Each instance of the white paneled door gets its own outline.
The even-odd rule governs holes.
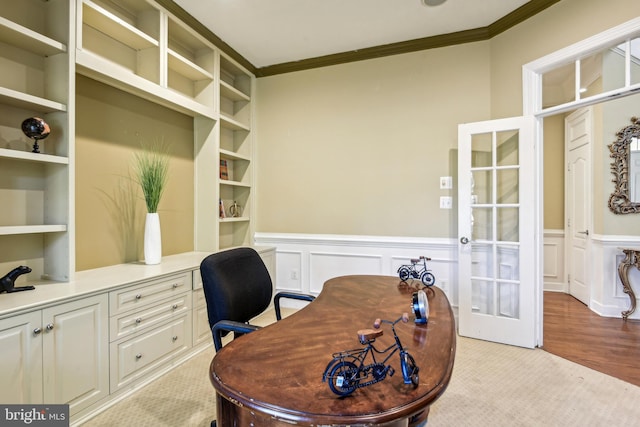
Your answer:
[[[464,336],[530,348],[535,347],[536,303],[537,285],[534,272],[535,240],[535,181],[534,177],[535,155],[533,141],[534,117],[513,118],[459,125],[458,158],[459,184],[458,201],[459,265],[459,333]]]
[[[588,306],[590,301],[589,242],[589,232],[591,220],[591,169],[592,107],[577,110],[565,119],[565,138],[567,166],[565,173],[565,214],[566,220],[565,227],[566,245],[567,249],[566,256],[569,290],[570,294]]]

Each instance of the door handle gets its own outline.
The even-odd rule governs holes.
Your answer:
[[[466,237],[464,236],[460,238],[460,243],[465,244],[465,245],[469,243],[469,239]]]
[[[582,234],[588,236],[589,234],[589,230],[584,230],[586,231],[578,231],[578,234]]]

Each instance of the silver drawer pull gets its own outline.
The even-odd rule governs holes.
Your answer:
[[[138,360],[142,358],[142,354],[141,353],[137,353],[139,354],[136,354],[135,358],[137,359],[135,360]]]
[[[172,285],[174,289],[179,287],[180,285],[177,283],[175,283]]]
[[[142,295],[141,294],[137,294],[135,297],[136,300],[140,300],[142,297]]]
[[[178,308],[178,304],[173,304],[172,309],[174,310]]]
[[[50,331],[54,329],[54,324],[52,323],[48,323],[50,324],[47,324],[45,328],[46,328],[47,331]]]
[[[136,318],[135,321],[136,324],[140,324],[142,322],[142,318]]]
[[[174,342],[178,340],[178,336],[173,336],[172,339],[173,343]]]
[[[39,327],[36,327],[33,331],[34,335],[37,335],[41,333],[42,331],[43,330]]]

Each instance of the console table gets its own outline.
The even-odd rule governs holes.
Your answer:
[[[623,286],[623,291],[630,297],[630,308],[627,310],[621,313],[624,320],[636,310],[636,296],[630,284],[628,273],[629,270],[632,266],[640,269],[640,248],[620,248],[625,255],[624,260],[618,265],[618,273]]]
[[[423,287],[417,282],[401,282],[397,277],[379,276],[343,276],[327,281],[317,299],[296,313],[274,324],[230,342],[217,353],[210,364],[210,379],[216,391],[218,427],[235,426],[275,426],[360,425],[392,427],[421,425],[426,422],[430,406],[446,389],[453,371],[456,343],[456,334],[454,317],[446,295],[438,287],[426,288],[430,311],[428,325],[417,325],[412,320],[396,325],[398,335],[420,368],[418,388],[404,384],[398,358],[394,355],[391,361],[396,373],[381,382],[355,390],[351,395],[342,398],[334,394],[322,379],[325,368],[332,359],[332,353],[359,347],[357,330],[371,327],[376,318],[395,320],[404,312],[411,314],[412,293]],[[394,342],[391,332],[384,329],[384,335],[376,340],[382,350]]]

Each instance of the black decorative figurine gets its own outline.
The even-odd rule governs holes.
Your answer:
[[[330,390],[340,396],[347,396],[357,389],[377,383],[394,374],[395,370],[388,362],[395,353],[399,351],[400,363],[404,383],[413,385],[413,389],[419,385],[419,369],[413,357],[403,346],[395,330],[395,325],[400,321],[407,323],[409,314],[405,313],[395,321],[376,319],[373,325],[375,329],[364,329],[358,331],[358,340],[364,347],[360,349],[350,350],[334,353],[323,374],[322,381],[328,383]],[[394,344],[383,350],[377,349],[374,344],[376,338],[382,336],[383,332],[380,328],[383,323],[389,324],[394,337]],[[385,355],[383,360],[377,360],[375,354]]]
[[[42,140],[49,136],[50,132],[50,128],[48,124],[42,119],[38,117],[32,117],[23,121],[21,126],[24,134],[28,137],[34,139],[34,143],[32,153],[40,153],[39,149],[38,140]]]
[[[404,282],[411,278],[420,279],[423,284],[428,287],[433,286],[435,282],[435,277],[431,271],[427,267],[426,261],[430,261],[432,258],[421,256],[416,259],[411,259],[411,265],[402,265],[398,270],[399,278]]]
[[[0,293],[6,292],[9,293],[36,289],[32,286],[15,287],[15,280],[21,275],[29,273],[33,270],[27,266],[19,266],[11,271],[0,279]]]

